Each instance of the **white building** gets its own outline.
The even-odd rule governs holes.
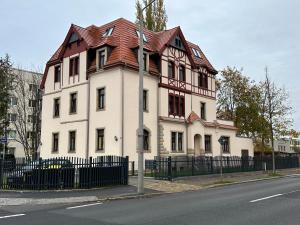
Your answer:
[[[25,156],[24,147],[24,136],[28,137],[28,143],[30,146],[30,139],[32,132],[39,133],[40,131],[34,124],[33,116],[35,113],[34,107],[36,107],[36,99],[31,99],[31,97],[36,95],[31,95],[31,93],[38,90],[38,84],[41,82],[42,74],[30,71],[19,69],[13,69],[11,73],[15,76],[22,76],[22,82],[18,85],[25,85],[23,91],[25,92],[23,93],[16,93],[16,91],[20,91],[20,88],[15,88],[17,89],[11,91],[10,101],[10,105],[8,113],[9,126],[7,130],[8,143],[7,148],[7,154],[14,154],[17,158]],[[21,106],[17,107],[19,103]],[[18,124],[16,128],[15,123]],[[27,96],[22,96],[24,94]],[[21,139],[20,136],[23,136]],[[25,109],[25,111],[22,110]]]
[[[86,158],[91,156],[112,155],[129,156],[131,160],[137,160],[138,97],[138,32],[135,24],[122,18],[99,27],[94,25],[84,28],[72,24],[62,44],[47,63],[41,86],[44,90],[42,119],[41,156],[45,158],[60,156],[74,156]],[[223,148],[223,155],[227,156],[253,155],[253,142],[249,139],[236,137],[236,129],[231,121],[216,120],[216,103],[215,76],[217,72],[197,45],[186,40],[179,26],[172,29],[156,33],[145,29],[144,34],[145,49],[144,60],[144,139],[145,159],[151,159],[158,155],[202,155],[215,156],[220,154],[220,145],[217,140],[222,136],[226,137]]]
[[[291,137],[289,136],[284,136],[286,137],[281,137],[276,140],[274,140],[274,150],[275,152],[286,153],[292,154],[293,153],[299,153],[300,151],[300,139],[298,138]]]

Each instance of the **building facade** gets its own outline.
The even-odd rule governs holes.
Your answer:
[[[40,116],[38,116],[41,111],[37,112],[39,101],[36,94],[39,90],[39,85],[42,78],[42,74],[30,71],[20,69],[12,68],[12,74],[14,78],[14,90],[11,91],[8,113],[8,117],[9,125],[7,129],[7,139],[8,137],[7,152],[9,154],[14,154],[18,158],[25,157],[24,145],[26,149],[27,148],[29,155],[32,155],[32,141],[33,137],[40,136]]]
[[[44,91],[43,100],[41,147],[41,156],[45,158],[60,156],[75,156],[84,158],[105,155],[112,155],[129,156],[130,160],[137,160],[138,97],[138,41],[139,33],[135,24],[122,18],[99,27],[94,25],[84,28],[72,24],[62,44],[47,63],[41,86]],[[233,122],[217,120],[216,115],[216,101],[215,78],[217,72],[209,62],[197,44],[187,42],[179,26],[175,28],[157,33],[145,29],[143,34],[145,52],[143,61],[144,69],[144,90],[143,94],[144,112],[144,150],[146,160],[158,155],[164,156],[195,155],[219,156],[222,149],[224,155],[230,156],[253,155],[253,145],[252,140],[235,136],[237,129],[233,126]],[[224,142],[221,148],[218,142],[219,137],[224,137]]]
[[[291,137],[289,136],[284,136],[286,137],[281,137],[275,140],[274,141],[274,151],[281,153],[286,153],[290,154],[299,153],[300,151],[300,139],[298,138]]]

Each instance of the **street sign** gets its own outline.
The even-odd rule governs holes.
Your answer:
[[[218,141],[221,145],[224,144],[224,140],[225,141],[223,137],[220,137],[218,140]]]

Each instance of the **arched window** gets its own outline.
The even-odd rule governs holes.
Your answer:
[[[149,150],[149,130],[148,132],[145,128],[143,131],[143,137],[144,135],[143,140],[143,144],[144,150]]]

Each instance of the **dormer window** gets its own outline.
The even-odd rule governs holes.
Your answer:
[[[72,33],[72,34],[69,40],[69,44],[70,44],[74,42],[78,41],[78,35],[76,33]]]
[[[199,58],[201,58],[201,55],[199,50],[194,48],[192,48],[192,51],[195,56]]]
[[[59,65],[54,67],[56,68],[53,70],[55,70],[54,81],[55,83],[59,83],[61,79],[61,66]]]
[[[111,28],[106,29],[105,33],[101,36],[103,37],[106,37],[111,35],[114,29],[114,27],[109,27]]]
[[[175,43],[176,47],[181,48],[182,48],[182,43],[179,37],[176,37],[175,39]]]
[[[147,55],[148,56],[145,52],[143,55],[143,67],[144,71],[147,71],[148,59]]]
[[[104,65],[106,64],[107,58],[107,52],[106,48],[101,48],[103,49],[99,49],[97,52],[97,69],[103,69]]]
[[[147,42],[147,39],[144,33],[143,34],[143,41],[146,42]],[[140,37],[140,33],[137,29],[136,32],[137,35],[139,39]]]

